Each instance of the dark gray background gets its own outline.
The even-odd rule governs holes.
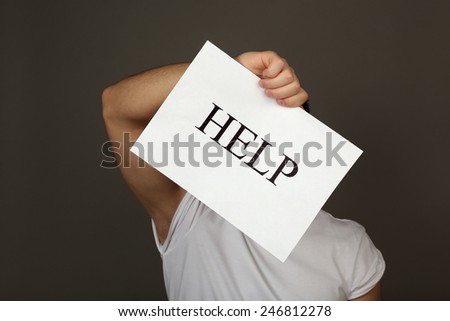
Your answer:
[[[149,218],[123,182],[118,171],[101,169],[101,144],[107,140],[101,116],[101,93],[106,86],[128,75],[163,64],[192,60],[207,38],[232,56],[248,50],[275,50],[288,59],[309,92],[314,115],[365,151],[324,207],[337,217],[354,219],[363,224],[386,260],[387,268],[383,283],[384,298],[389,300],[450,299],[449,164],[450,112],[448,107],[450,6],[448,1],[299,0],[287,1],[133,1],[1,1],[1,134],[0,299],[50,299],[149,300],[165,298],[160,259],[154,245]]]

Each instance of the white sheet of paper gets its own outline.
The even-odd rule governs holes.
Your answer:
[[[265,96],[262,88],[258,84],[259,78],[211,43],[207,41],[203,47],[132,148],[131,151],[146,161],[208,206],[280,260],[285,261],[329,196],[360,155],[362,151],[325,125],[300,108],[281,107],[272,99]],[[240,127],[241,123],[253,133],[244,128],[239,138],[243,141],[255,141],[247,148],[249,155],[239,159],[224,148]],[[212,140],[220,130],[217,124],[208,122],[203,132],[198,129],[213,110],[214,104],[220,107],[212,119],[222,126],[229,118],[228,114],[235,118],[217,143]],[[291,177],[286,176],[294,169],[286,166],[272,183],[270,179],[284,159],[284,154],[298,163],[298,172]],[[266,174],[262,175],[243,163],[249,161],[269,133],[272,145],[265,148],[253,167]],[[190,136],[192,141],[198,142],[199,146],[194,148],[180,147],[177,152],[173,146],[177,134],[180,142],[187,142]],[[330,160],[331,166],[327,166],[327,150],[330,155],[334,147],[347,166],[340,164],[335,157]],[[235,147],[229,149],[239,156],[245,152],[242,142],[237,142]],[[206,150],[210,153],[222,153],[222,157],[208,157],[209,163],[204,161]],[[292,146],[280,151],[280,144],[290,142]],[[308,166],[308,162],[323,161],[319,166]],[[169,162],[165,167],[159,164],[164,158]],[[304,150],[308,150],[308,159],[304,160]],[[220,166],[211,166],[213,162],[221,162]],[[182,167],[176,159],[185,163]]]

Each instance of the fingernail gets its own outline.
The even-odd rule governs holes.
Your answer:
[[[284,106],[285,105],[284,100],[280,99],[277,99],[277,103],[282,106]]]
[[[263,80],[259,80],[259,85],[260,87],[264,87],[263,84]]]

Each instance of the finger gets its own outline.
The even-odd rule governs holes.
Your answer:
[[[281,99],[295,95],[299,93],[301,89],[300,84],[297,82],[294,82],[282,87],[274,89],[267,89],[265,90],[265,94],[270,97],[277,99]]]
[[[309,98],[308,94],[305,90],[301,89],[302,90],[298,93],[292,96],[286,98],[278,99],[277,98],[277,103],[282,106],[291,107],[299,107],[303,105]]]
[[[273,89],[285,86],[297,80],[295,73],[291,67],[284,69],[279,75],[274,78],[270,78],[262,79],[259,82],[260,86],[267,89]]]

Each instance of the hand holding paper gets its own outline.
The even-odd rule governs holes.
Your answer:
[[[275,98],[280,105],[291,107],[298,107],[308,100],[308,96],[305,90],[301,87],[293,69],[289,66],[285,60],[272,51],[267,51],[263,52],[249,52],[242,54],[236,58],[236,60],[256,75],[262,78],[259,82],[260,86],[265,89],[265,94],[269,97]]]

